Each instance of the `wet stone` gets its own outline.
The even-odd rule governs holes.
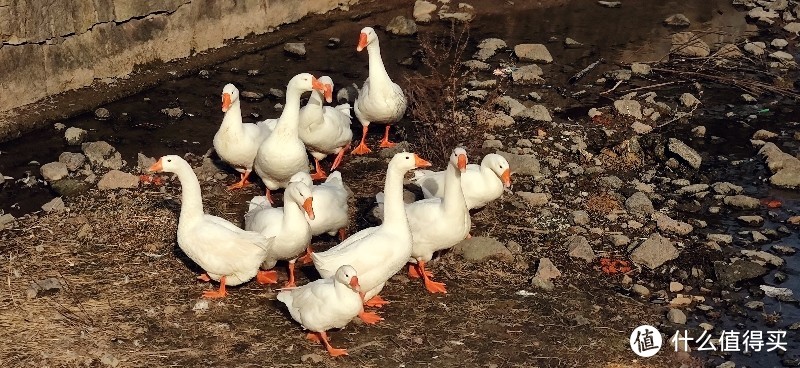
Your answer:
[[[290,55],[298,57],[305,57],[306,53],[305,43],[286,43],[284,46],[284,52]]]
[[[706,57],[710,55],[710,47],[695,34],[691,32],[681,32],[672,35],[672,47],[670,52],[679,56],[694,57]]]
[[[414,20],[405,17],[401,15],[397,16],[390,21],[386,28],[387,32],[397,35],[405,36],[410,35],[417,33],[417,26]]]
[[[69,173],[66,164],[59,162],[52,162],[44,165],[40,167],[40,172],[44,179],[50,181],[56,181],[68,176]]]
[[[699,153],[681,141],[675,138],[670,138],[668,142],[667,149],[674,154],[680,157],[684,161],[690,165],[693,169],[699,169],[702,162],[702,158]]]
[[[87,131],[76,127],[70,127],[66,129],[64,135],[65,139],[68,145],[80,145],[85,139],[87,135]]]
[[[633,262],[643,265],[651,269],[654,269],[662,265],[666,262],[674,259],[678,257],[679,253],[678,249],[674,247],[671,241],[657,233],[653,233],[650,237],[643,242],[631,253],[630,258]]]
[[[748,210],[756,209],[760,206],[760,202],[758,199],[744,195],[734,195],[732,196],[726,196],[723,200],[724,204],[741,209]]]
[[[635,216],[639,217],[643,217],[651,215],[655,211],[652,203],[645,193],[640,192],[636,192],[628,198],[625,202],[625,206],[628,212]]]
[[[111,114],[109,110],[105,108],[99,108],[94,111],[94,115],[97,120],[107,120],[111,118]]]
[[[59,162],[64,163],[69,171],[74,171],[82,167],[86,161],[86,157],[82,153],[62,152],[59,157]]]
[[[714,262],[714,269],[720,283],[724,285],[732,285],[738,282],[755,278],[762,276],[768,272],[766,268],[754,262],[746,260],[737,260],[730,264],[720,261]]]
[[[417,0],[414,5],[413,11],[413,15],[414,19],[418,22],[427,22],[431,21],[432,17],[432,13],[437,9],[437,5],[427,1],[423,0]]]
[[[540,63],[550,63],[554,61],[549,51],[545,45],[541,44],[521,44],[514,47],[514,54],[522,61],[528,61]]]
[[[667,315],[667,319],[671,322],[677,324],[685,324],[687,321],[687,317],[684,312],[678,309],[670,309]]]
[[[664,24],[668,26],[679,27],[688,27],[691,23],[689,19],[683,14],[674,14],[668,17],[664,20]]]
[[[618,114],[629,116],[638,119],[642,119],[641,105],[638,101],[632,100],[618,100],[614,102],[614,107]]]
[[[759,226],[763,225],[764,221],[763,217],[759,216],[740,216],[736,219],[738,220],[742,223],[747,225],[750,226]]]
[[[631,290],[642,297],[647,297],[651,294],[648,288],[644,286],[639,284],[636,284],[632,286]]]

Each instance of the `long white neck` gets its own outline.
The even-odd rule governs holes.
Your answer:
[[[380,47],[377,39],[370,43],[367,48],[369,59],[369,72],[370,88],[380,88],[384,86],[387,86],[392,82],[385,68],[380,52]]]
[[[453,215],[467,211],[466,206],[466,202],[461,183],[461,171],[451,164],[449,164],[446,170],[444,195],[442,203],[446,214]]]
[[[403,180],[404,172],[390,166],[387,171],[384,190],[384,219],[383,224],[401,228],[408,228],[408,221],[405,210],[405,204],[403,200]]]
[[[240,135],[243,131],[242,124],[242,119],[240,101],[237,99],[236,101],[232,102],[227,111],[225,112],[223,120],[221,124],[221,128],[226,130],[231,133]]]
[[[283,229],[299,229],[305,227],[310,227],[310,226],[305,218],[304,212],[296,202],[292,199],[287,192],[284,196],[284,204]]]
[[[274,133],[283,136],[297,136],[298,132],[299,113],[300,107],[300,101],[303,91],[296,88],[289,87],[287,88],[285,105],[277,123]]]
[[[177,175],[182,187],[181,207],[181,211],[179,219],[179,223],[183,223],[192,222],[200,219],[204,216],[201,189],[198,179],[188,163],[181,166],[175,173]]]
[[[335,279],[334,280],[334,289],[336,294],[343,297],[355,292],[354,290],[350,288],[350,286],[346,284]]]

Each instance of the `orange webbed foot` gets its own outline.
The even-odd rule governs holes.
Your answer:
[[[327,174],[323,171],[322,170],[318,170],[313,174],[311,176],[312,180],[323,180],[327,178]]]
[[[224,290],[211,290],[209,291],[204,291],[202,296],[204,297],[202,298],[212,299],[216,299],[223,298],[227,296],[227,292]]]
[[[380,308],[390,303],[390,302],[377,295],[369,299],[363,304],[369,307]]]
[[[362,141],[356,148],[351,151],[352,154],[359,155],[363,155],[372,152],[372,150],[368,148],[366,144]]]
[[[440,282],[435,282],[429,279],[425,279],[425,286],[427,290],[431,293],[447,293],[445,286],[445,284]]]
[[[364,323],[369,324],[375,324],[383,320],[384,319],[377,314],[378,313],[370,312],[366,312],[362,310],[362,311],[358,316]]]
[[[295,282],[293,281],[288,281],[284,284],[283,288],[296,288],[297,286]]]
[[[348,354],[346,349],[336,348],[331,347],[333,346],[327,345],[326,349],[331,357],[347,356]]]
[[[228,190],[232,190],[241,189],[245,187],[250,183],[246,181],[242,182],[241,181],[236,183],[235,183],[228,186],[227,187]]]
[[[409,264],[408,275],[408,277],[413,278],[418,278],[422,277],[416,265],[414,264]],[[433,276],[431,272],[427,271],[425,271],[425,273],[427,277],[431,277]]]
[[[256,279],[257,283],[262,284],[275,284],[278,282],[277,273],[276,271],[272,270],[268,271],[259,271],[256,277]]]
[[[315,343],[321,343],[321,340],[318,334],[316,333],[311,332],[306,335],[306,339]]]
[[[382,140],[380,144],[380,147],[383,148],[390,148],[396,146],[396,143],[392,142],[388,140]]]
[[[210,282],[211,280],[207,273],[204,273],[197,276],[197,280],[199,280],[205,282]]]

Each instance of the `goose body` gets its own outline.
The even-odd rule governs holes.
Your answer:
[[[311,187],[311,192],[314,199],[314,218],[309,221],[312,237],[325,233],[333,236],[338,231],[343,231],[349,224],[349,207],[348,202],[350,193],[343,182],[340,171],[333,171],[327,178],[325,182],[313,186],[311,176],[307,173],[300,173],[296,174],[297,178]]]
[[[319,165],[319,161],[324,159],[327,155],[334,154],[339,155],[330,170],[335,170],[341,162],[344,151],[352,139],[350,104],[342,104],[335,107],[323,106],[323,98],[330,102],[333,88],[333,80],[327,76],[322,76],[318,80],[325,85],[325,92],[313,91],[307,104],[300,111],[299,136],[315,160],[317,173],[320,179],[324,178],[324,174]]]
[[[220,290],[215,292],[206,292],[203,296],[213,298],[226,296],[225,285],[239,285],[255,277],[260,265],[266,258],[272,247],[273,241],[256,232],[243,230],[224,219],[204,213],[199,183],[190,165],[179,156],[169,155],[161,158],[151,167],[150,171],[175,173],[182,185],[182,200],[177,232],[177,241],[181,250],[207,273],[208,278],[220,282]]]
[[[496,154],[488,154],[483,159],[480,165],[473,164],[467,165],[466,171],[461,176],[461,185],[468,209],[479,208],[500,197],[506,188],[511,185],[509,164],[506,159]],[[445,188],[446,171],[415,170],[412,183],[421,188],[425,198],[444,198]]]

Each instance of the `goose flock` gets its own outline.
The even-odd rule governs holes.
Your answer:
[[[446,293],[445,284],[435,281],[426,265],[437,251],[448,249],[469,236],[471,226],[470,209],[481,207],[498,198],[511,183],[509,164],[501,155],[487,154],[480,165],[469,165],[466,149],[454,148],[445,171],[415,170],[412,182],[420,187],[426,199],[407,204],[403,200],[404,178],[407,172],[432,165],[411,151],[396,153],[388,164],[383,191],[375,197],[382,211],[382,224],[347,236],[349,193],[337,169],[352,141],[350,105],[324,106],[332,101],[333,83],[329,77],[301,73],[292,78],[287,85],[285,106],[279,118],[246,125],[242,121],[239,91],[231,84],[225,85],[222,92],[222,111],[226,113],[212,143],[221,159],[241,173],[240,181],[227,188],[236,189],[246,187],[254,171],[266,186],[266,195],[251,198],[243,229],[222,218],[206,214],[203,209],[200,185],[190,165],[181,157],[173,155],[162,156],[149,171],[175,173],[182,186],[181,210],[177,228],[177,242],[182,251],[205,271],[197,279],[219,282],[219,289],[203,292],[204,298],[224,298],[227,294],[226,286],[240,285],[253,279],[262,284],[278,284],[278,274],[275,268],[279,261],[288,261],[288,280],[276,298],[287,306],[292,318],[309,331],[308,339],[323,345],[331,356],[348,355],[346,350],[331,347],[327,330],[344,327],[356,316],[371,325],[383,320],[377,313],[365,311],[364,307],[380,307],[389,303],[378,295],[390,278],[408,265],[408,276],[422,280],[430,293]],[[360,143],[352,150],[353,155],[370,153],[365,140],[370,123],[386,124],[380,147],[393,147],[388,138],[390,126],[403,118],[407,103],[401,88],[391,80],[382,62],[377,34],[371,27],[361,29],[357,51],[366,49],[369,55],[369,74],[354,104],[355,115],[363,129]],[[312,264],[323,278],[298,287],[295,282],[294,268],[297,261]],[[340,244],[322,252],[313,252],[310,239],[324,233],[339,236]],[[283,207],[275,207],[271,193],[283,188]],[[330,155],[335,155],[330,174],[326,174],[320,162]],[[311,91],[309,102],[301,108],[301,95]],[[314,158],[314,171],[311,175],[308,153]],[[312,180],[324,180],[321,184],[314,185]]]

